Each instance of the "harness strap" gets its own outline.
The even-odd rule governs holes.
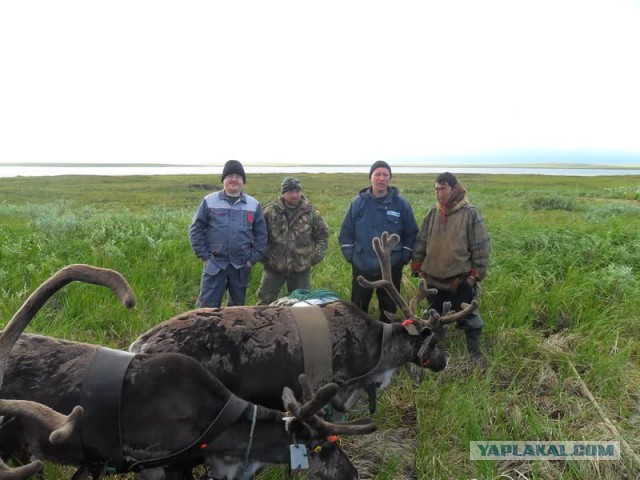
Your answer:
[[[85,459],[88,463],[100,464],[107,463],[117,469],[123,465],[121,426],[121,400],[122,388],[125,375],[134,354],[103,347],[96,350],[83,383],[81,401],[84,412],[82,417],[80,430]]]
[[[247,450],[245,455],[245,459],[243,467],[243,480],[249,480],[249,459],[253,442],[256,423],[257,413],[257,406],[255,403],[253,406],[253,411],[251,427],[248,445]]]
[[[382,360],[383,356],[383,352],[385,345],[388,341],[391,335],[392,329],[392,325],[388,323],[383,323],[383,329],[381,341],[380,351],[380,355],[376,364],[373,369],[366,373],[357,377],[354,377],[342,383],[343,385],[347,385],[359,381],[363,380],[367,380],[367,383],[372,383]]]
[[[298,327],[304,359],[304,371],[312,387],[317,388],[333,379],[333,364],[332,341],[329,323],[320,306],[307,304],[292,306],[290,310]]]
[[[433,333],[428,337],[427,341],[423,342],[423,343],[420,348],[417,355],[418,358],[421,362],[421,360],[427,349],[431,343],[434,337]]]
[[[209,443],[217,437],[234,423],[238,420],[249,404],[247,401],[232,394],[227,402],[200,437],[191,444],[176,452],[157,458],[139,461],[131,463],[124,471],[140,471],[144,469],[156,467],[165,465],[169,463],[177,463],[183,459],[189,457],[192,452],[200,451],[200,445],[204,443]]]

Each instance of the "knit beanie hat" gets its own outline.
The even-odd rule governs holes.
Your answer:
[[[392,178],[391,169],[387,162],[380,160],[378,160],[371,166],[369,174],[369,179],[371,179],[371,177],[374,171],[378,168],[386,168],[389,172],[389,177]]]
[[[225,177],[232,174],[236,174],[242,176],[244,184],[246,181],[246,175],[244,169],[242,165],[239,161],[235,160],[230,160],[225,163],[222,174],[221,181],[224,181]]]
[[[287,177],[283,179],[281,186],[281,193],[285,193],[294,190],[302,190],[302,186],[300,182],[297,178],[293,177]]]

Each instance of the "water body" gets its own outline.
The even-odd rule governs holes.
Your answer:
[[[223,166],[218,166],[132,165],[87,166],[53,165],[24,166],[0,165],[0,177],[38,176],[81,175],[99,175],[110,176],[145,175],[220,174]],[[540,175],[575,176],[640,175],[640,168],[554,168],[529,166],[523,167],[493,167],[459,166],[454,167],[436,166],[427,167],[419,166],[400,166],[396,167],[392,165],[393,173],[397,174],[440,173],[444,171],[455,173],[482,174],[529,174]],[[304,165],[296,166],[257,166],[245,166],[246,174],[261,173],[292,174],[297,173],[359,173],[368,174],[370,166],[320,166],[316,165],[308,166]]]

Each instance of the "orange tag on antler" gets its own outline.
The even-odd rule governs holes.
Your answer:
[[[411,325],[415,322],[411,319],[407,319],[402,322],[402,326],[407,327],[405,326]]]

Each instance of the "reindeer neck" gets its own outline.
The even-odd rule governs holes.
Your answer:
[[[286,431],[282,413],[262,407],[257,407],[254,421],[253,406],[246,410],[242,418],[231,427],[224,432],[213,442],[206,447],[206,464],[210,473],[216,478],[244,478],[251,476],[264,466],[268,464],[285,464],[289,462],[289,445],[294,442]]]

